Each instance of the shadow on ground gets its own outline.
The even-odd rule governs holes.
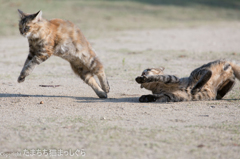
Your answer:
[[[78,103],[94,103],[98,102],[115,103],[136,103],[140,102],[138,100],[139,97],[132,97],[132,94],[131,97],[127,97],[127,95],[122,95],[122,97],[118,98],[112,98],[102,99],[95,97],[83,97],[67,96],[63,96],[45,95],[37,95],[19,94],[0,94],[0,98],[6,98],[11,97],[9,98],[16,97],[29,97],[40,98],[44,97],[49,98],[69,98],[76,99]]]
[[[99,102],[106,103],[139,103],[139,99],[140,95],[134,95],[120,94],[120,97],[116,98],[112,98],[102,99],[95,97],[97,98],[91,97],[84,97],[66,96],[62,96],[44,95],[36,95],[18,94],[0,94],[0,98],[13,97],[29,97],[40,98],[44,97],[49,98],[71,98],[77,100],[76,102],[81,103],[95,103]],[[222,101],[235,101],[240,100],[240,99],[222,99]],[[158,104],[160,104],[159,102]],[[134,96],[136,97],[133,97]]]

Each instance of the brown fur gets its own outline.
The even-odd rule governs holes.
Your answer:
[[[55,55],[69,61],[70,65],[74,72],[90,86],[91,86],[96,93],[100,98],[107,98],[107,94],[110,88],[106,77],[102,63],[99,60],[94,50],[81,32],[79,28],[72,23],[72,22],[59,19],[47,20],[42,18],[42,12],[40,11],[34,14],[26,14],[19,10],[18,9],[20,17],[19,26],[20,33],[24,36],[28,38],[29,46],[29,54],[17,82],[23,82],[27,76],[31,73],[36,66],[48,59],[51,55]],[[101,85],[101,87],[98,85],[93,76],[97,75]]]
[[[162,102],[173,102],[203,100],[210,100],[221,99],[231,90],[235,83],[235,77],[240,81],[240,66],[231,61],[221,60],[217,60],[204,65],[196,69],[191,73],[189,77],[182,78],[180,79],[175,76],[171,75],[164,75],[163,71],[164,68],[157,69],[153,68],[144,70],[141,76],[138,76],[136,79],[137,82],[141,84],[141,88],[145,88],[152,91],[153,95],[145,95],[140,97],[139,102],[153,102],[157,101]]]

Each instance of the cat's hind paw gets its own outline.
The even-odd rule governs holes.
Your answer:
[[[196,95],[199,91],[200,93],[200,89],[192,89],[191,92],[192,95]]]
[[[152,95],[144,95],[139,98],[139,102],[155,102],[156,101],[156,97]]]
[[[105,92],[99,92],[101,91],[95,93],[97,94],[99,98],[107,98],[107,93]]]

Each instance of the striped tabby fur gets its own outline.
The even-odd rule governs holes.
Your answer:
[[[18,80],[19,83],[24,81],[26,77],[33,71],[36,66],[47,60],[50,56],[55,55],[60,57],[66,60],[70,63],[72,70],[83,80],[90,86],[91,86],[97,95],[101,98],[107,98],[107,94],[110,88],[106,77],[102,63],[99,60],[94,50],[81,32],[79,28],[69,21],[58,19],[47,20],[42,18],[42,12],[40,11],[34,14],[28,14],[21,12],[23,11],[18,10],[20,17],[19,26],[19,30],[22,35],[28,38],[29,46],[29,53],[19,77]],[[97,75],[101,85],[101,88],[92,76]]]
[[[164,68],[155,68],[147,69],[143,71],[142,75],[137,77],[136,80],[137,83],[141,84],[141,88],[144,88],[152,91],[153,95],[144,95],[139,98],[139,102],[175,102],[186,101],[209,100],[221,99],[231,90],[235,83],[235,78],[240,79],[240,66],[231,61],[221,60],[217,60],[204,65],[196,69],[191,73],[189,77],[179,78],[173,75],[164,75],[163,72]]]

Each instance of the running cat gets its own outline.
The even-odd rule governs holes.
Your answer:
[[[221,99],[231,90],[235,83],[235,78],[240,79],[240,66],[231,61],[221,60],[217,60],[204,65],[196,69],[191,73],[189,77],[179,78],[173,75],[164,75],[163,71],[164,69],[163,67],[159,68],[155,68],[147,69],[143,71],[142,75],[137,77],[136,80],[137,83],[141,84],[141,88],[144,88],[152,91],[153,95],[144,95],[139,98],[139,102],[174,102],[187,101],[206,100],[210,100]]]
[[[23,11],[18,10],[20,18],[19,25],[19,30],[21,35],[28,38],[29,46],[29,53],[19,77],[18,80],[19,83],[24,82],[26,76],[30,75],[36,66],[47,60],[51,55],[55,55],[60,57],[66,60],[70,63],[71,67],[75,74],[76,74],[90,86],[100,98],[107,98],[107,94],[110,89],[104,70],[103,66],[96,55],[96,53],[84,36],[81,32],[79,28],[69,21],[58,19],[47,20],[42,17],[42,10],[34,14],[28,14],[21,12]],[[96,74],[101,84],[101,88],[94,78]]]

